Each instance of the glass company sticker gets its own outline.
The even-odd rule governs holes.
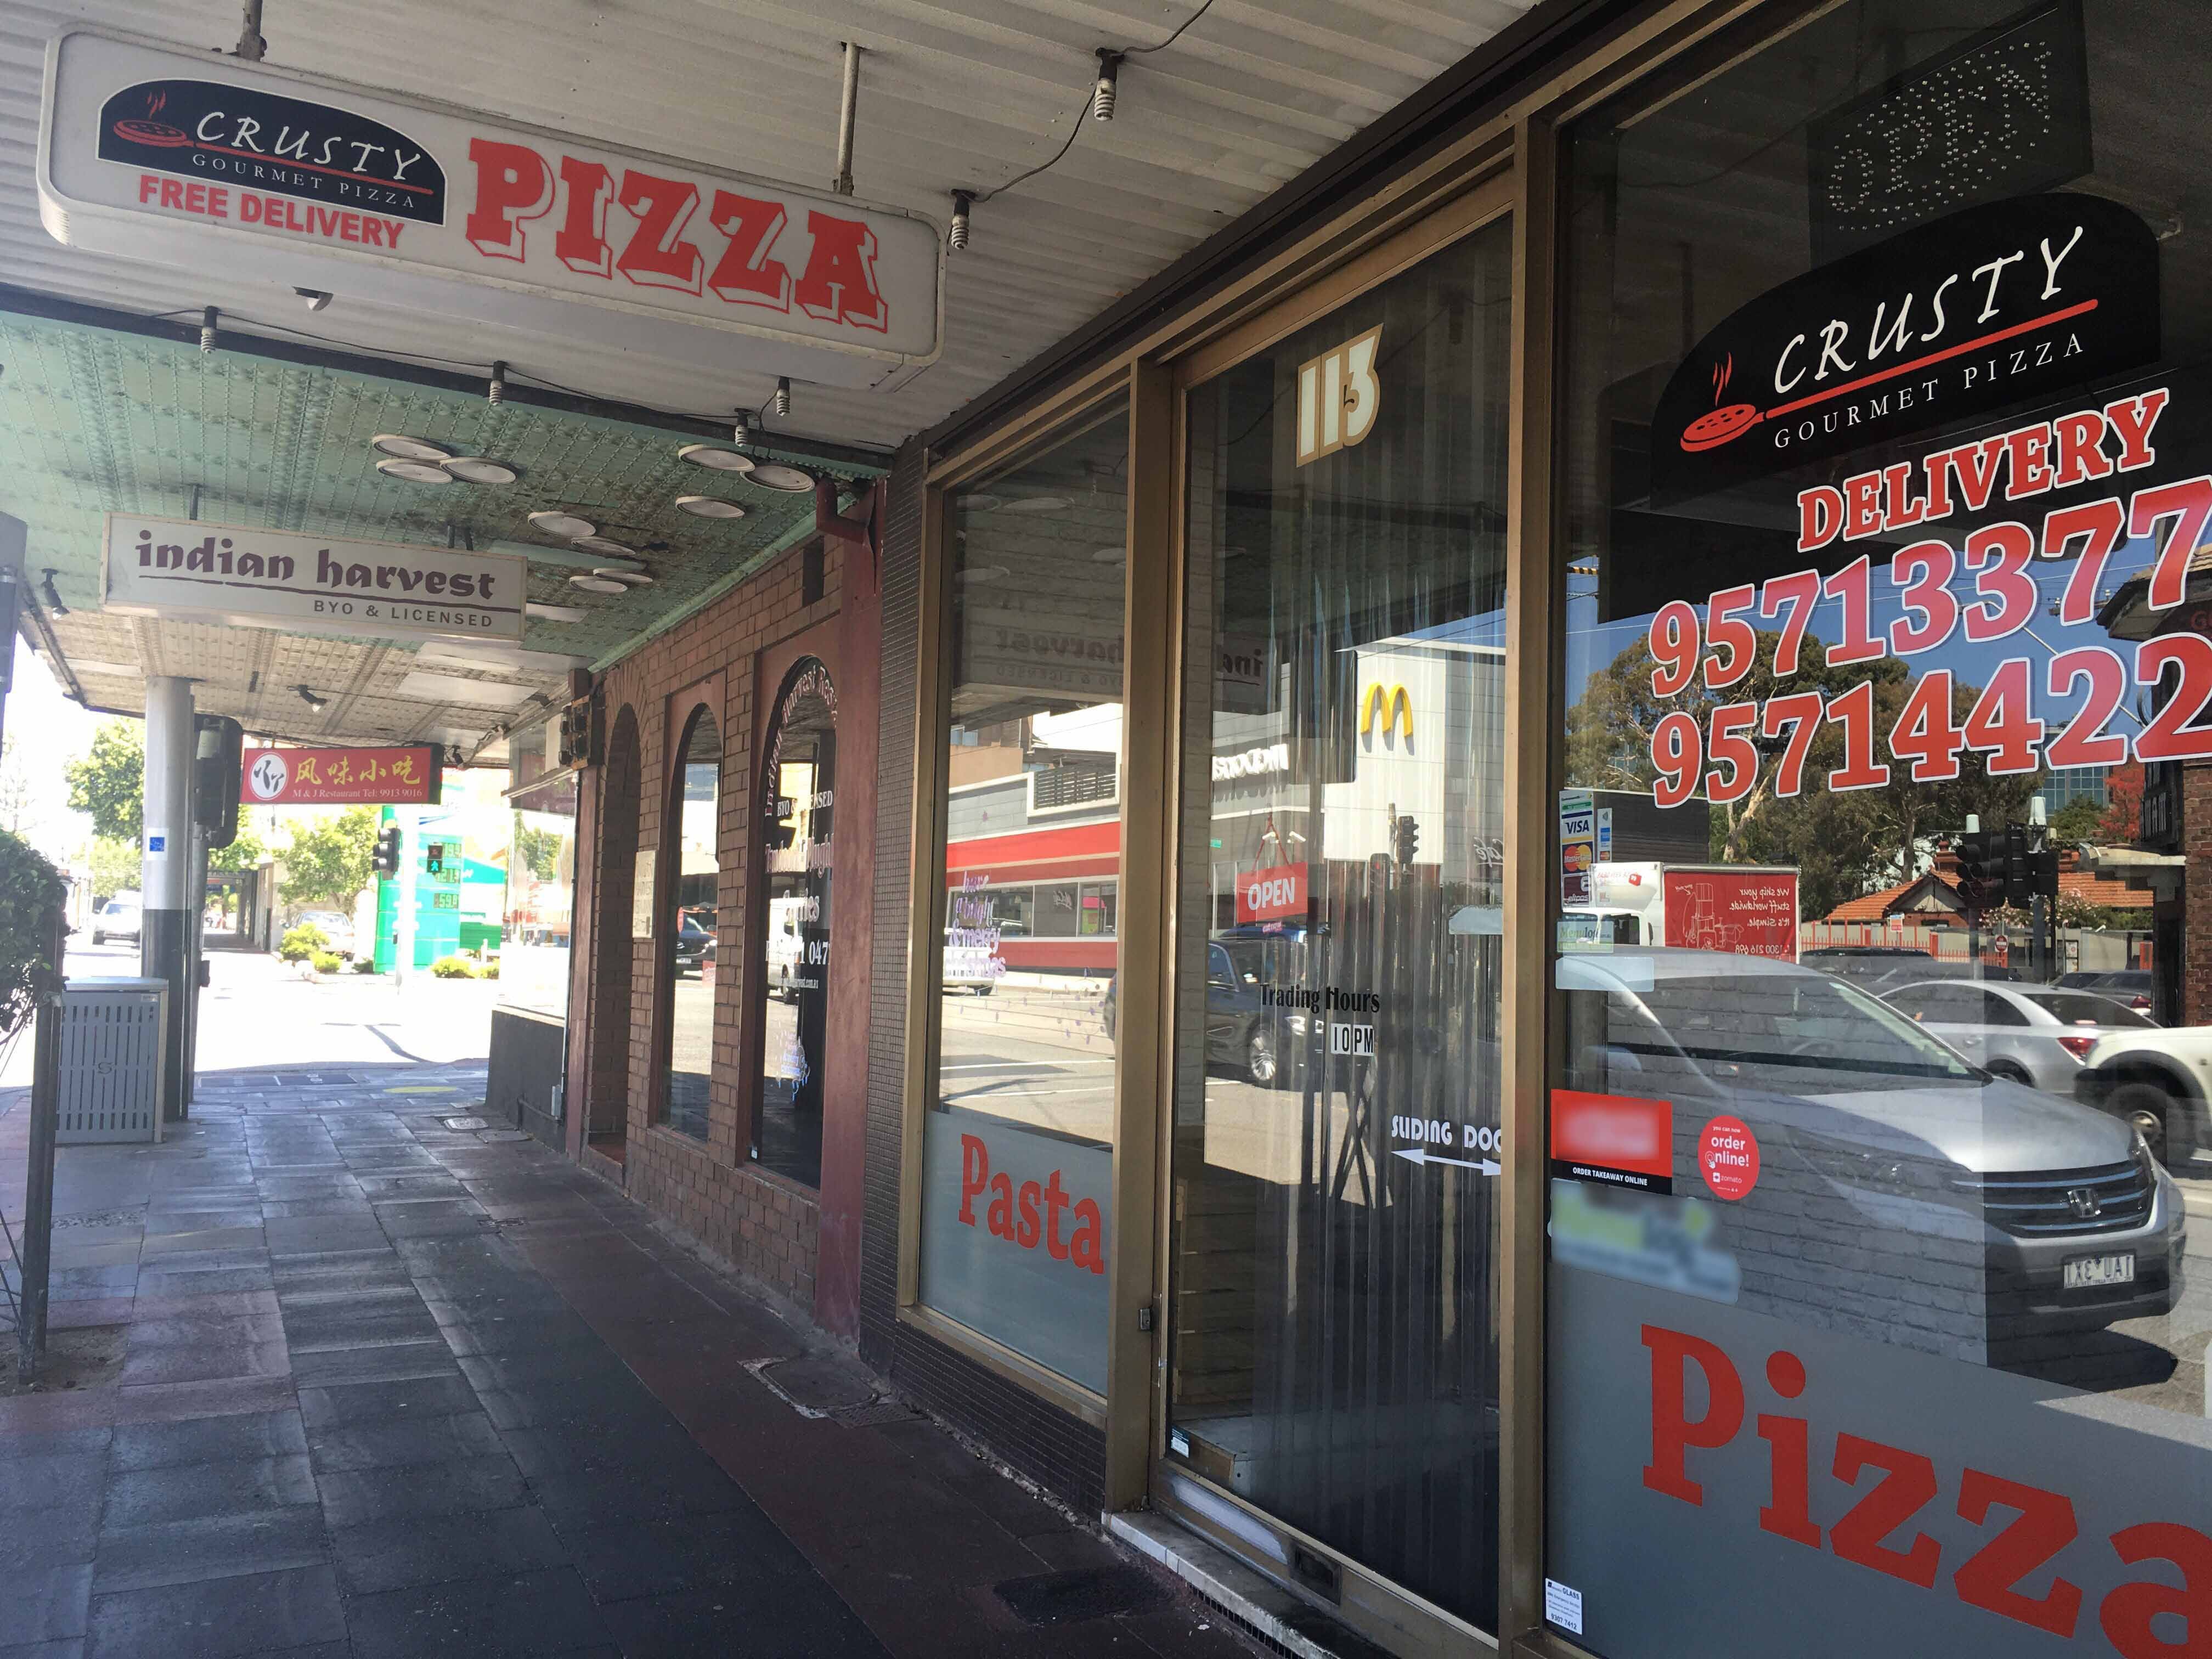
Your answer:
[[[1547,1577],[1544,1582],[1545,1617],[1547,1621],[1571,1633],[1580,1635],[1583,1632],[1583,1596],[1581,1592]]]
[[[1701,1131],[1697,1156],[1698,1168],[1710,1188],[1721,1199],[1733,1201],[1743,1199],[1753,1189],[1759,1174],[1760,1161],[1758,1143],[1747,1126],[1738,1117],[1724,1115],[1711,1119]]]

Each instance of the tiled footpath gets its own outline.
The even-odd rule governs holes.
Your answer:
[[[871,1397],[865,1372],[806,1346],[773,1311],[678,1249],[622,1195],[514,1132],[466,1125],[483,1088],[481,1066],[206,1075],[192,1118],[159,1147],[64,1148],[57,1183],[52,1366],[41,1391],[0,1395],[0,1659],[556,1655],[817,1656],[1247,1656],[1221,1621],[976,1460],[933,1424]],[[26,1106],[20,1092],[0,1102],[0,1196],[20,1215]]]

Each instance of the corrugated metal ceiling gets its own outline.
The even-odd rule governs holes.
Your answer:
[[[948,264],[945,349],[939,362],[874,391],[800,387],[791,429],[836,441],[890,445],[955,410],[1262,198],[1520,15],[1528,0],[1220,0],[1169,50],[1128,63],[1115,121],[1102,125],[1079,115],[1098,46],[1152,45],[1192,15],[1194,3],[878,0],[793,4],[649,0],[619,6],[575,0],[388,0],[372,7],[327,0],[269,0],[264,26],[271,64],[501,112],[525,121],[819,188],[833,171],[842,40],[866,46],[854,167],[860,198],[944,218],[953,187],[991,188],[1049,157],[1079,118],[1085,128],[1065,161],[976,210],[973,245]],[[353,349],[477,365],[504,357],[513,372],[597,396],[698,415],[764,403],[775,370],[734,380],[684,364],[541,335],[489,331],[346,296],[311,317],[282,289],[81,253],[54,243],[39,225],[33,172],[44,43],[67,25],[97,23],[216,50],[237,40],[236,0],[87,0],[66,7],[18,1],[0,13],[0,283],[145,314],[217,306],[246,331],[309,331]]]

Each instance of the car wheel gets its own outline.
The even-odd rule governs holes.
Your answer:
[[[974,993],[977,997],[987,997],[992,994],[994,987],[987,981],[975,985]]]
[[[1255,1027],[1248,1039],[1247,1050],[1247,1069],[1249,1079],[1255,1085],[1271,1089],[1276,1085],[1280,1072],[1280,1059],[1275,1036],[1271,1028],[1264,1024]]]
[[[2033,1079],[2024,1069],[2008,1063],[1998,1062],[1987,1067],[1993,1077],[2024,1086],[2034,1087]]]
[[[2156,1160],[2169,1164],[2189,1157],[2189,1144],[2185,1123],[2185,1103],[2157,1085],[2147,1081],[2120,1085],[2108,1098],[2106,1108],[2138,1130]]]
[[[95,947],[105,944],[106,939],[103,933],[96,930],[92,933],[91,942]]]

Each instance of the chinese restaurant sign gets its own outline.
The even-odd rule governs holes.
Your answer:
[[[106,520],[103,601],[110,611],[276,629],[292,632],[406,641],[450,638],[517,641],[522,637],[526,564],[520,556],[110,514]]]
[[[251,805],[434,805],[440,802],[442,772],[438,750],[432,746],[371,748],[306,748],[248,750],[243,757],[242,799]]]
[[[1695,346],[1670,378],[1653,414],[1652,501],[1663,507],[2087,382],[2155,359],[2160,343],[2157,241],[2133,211],[2100,197],[2053,192],[1969,208],[1784,283],[1738,310]]]
[[[694,163],[629,152],[441,105],[423,103],[149,41],[80,30],[62,34],[49,47],[38,181],[43,223],[64,244],[191,269],[250,268],[265,280],[371,296],[501,325],[557,330],[617,346],[711,351],[711,331],[809,348],[775,360],[817,380],[858,386],[881,376],[881,364],[929,362],[939,349],[941,240],[933,224],[907,214],[810,194]]]

